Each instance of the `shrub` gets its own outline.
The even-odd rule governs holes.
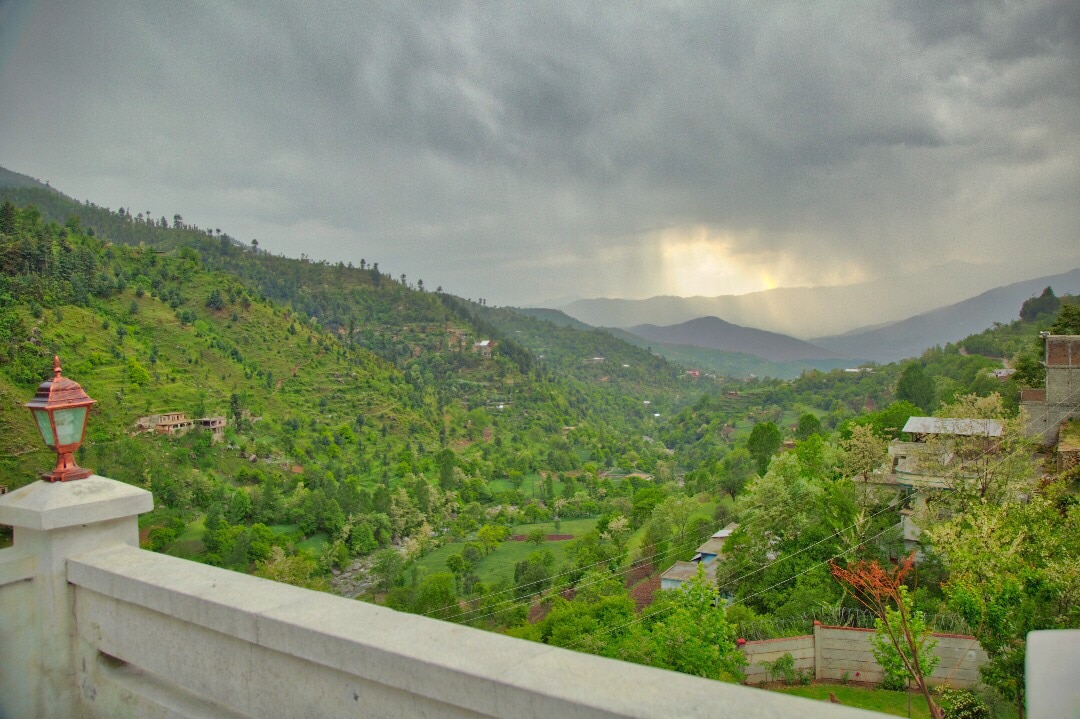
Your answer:
[[[943,711],[945,719],[991,719],[991,712],[988,706],[970,690],[952,689],[948,687],[941,687],[937,690],[940,695],[940,705]]]
[[[801,681],[801,672],[797,672],[794,666],[795,661],[792,653],[785,653],[784,655],[771,662],[765,660],[758,662],[758,665],[764,668],[770,681],[780,679],[786,684],[793,684],[797,681]]]

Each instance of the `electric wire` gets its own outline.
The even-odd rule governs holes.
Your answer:
[[[812,544],[802,548],[797,551],[775,559],[758,568],[726,582],[720,588],[726,587],[741,581],[748,577],[763,571],[778,563],[802,553],[840,534],[867,522],[906,499],[903,494],[895,500],[869,517],[859,519],[854,523]],[[470,617],[461,621],[478,621],[493,615],[506,612],[518,607],[526,600],[543,593],[548,590],[541,590],[516,598],[511,598],[492,605],[497,607],[503,604],[512,604],[508,607],[490,612],[482,615]],[[634,570],[634,566],[628,568],[592,582],[578,585],[574,588],[589,586],[606,580],[614,576],[620,576]],[[998,461],[995,466],[1000,466],[1013,457],[1025,452],[1028,448],[1023,445],[1016,450],[1010,453]],[[485,609],[491,609],[491,606],[461,612],[445,619],[454,619],[476,613]],[[1055,408],[1067,402],[1073,396],[1080,393],[1080,388],[1062,400],[1054,404]],[[991,452],[988,448],[968,461],[980,459]],[[575,569],[556,575],[552,579],[574,573],[582,570]],[[517,588],[512,588],[490,595],[485,595],[480,599],[513,590]],[[1041,418],[1049,415],[1052,408],[1049,408],[1037,418]],[[875,538],[900,525],[893,526],[877,534]],[[591,567],[609,562],[609,559],[594,563]],[[528,586],[548,580],[539,580],[524,586]],[[745,601],[758,595],[754,594],[741,600]],[[433,612],[443,611],[455,605],[449,606]],[[677,550],[672,550],[665,553],[665,556],[672,553]],[[793,576],[798,577],[806,572],[801,572]],[[867,540],[855,546],[862,546]]]

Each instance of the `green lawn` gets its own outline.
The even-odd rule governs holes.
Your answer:
[[[778,688],[774,690],[784,693],[828,702],[830,692],[834,694],[842,705],[875,711],[896,716],[911,717],[918,719],[929,719],[930,715],[924,697],[918,692],[907,693],[852,685],[832,684],[812,684],[804,686]],[[909,705],[910,696],[910,714],[908,713]]]
[[[175,556],[191,559],[204,551],[203,538],[206,531],[204,520],[201,518],[188,524],[183,531],[172,544],[167,547],[165,553]]]
[[[297,544],[297,548],[308,550],[317,555],[321,554],[326,548],[330,541],[329,535],[324,532],[319,532]]]
[[[490,585],[502,579],[512,582],[515,564],[526,559],[529,554],[540,549],[550,550],[554,556],[556,570],[565,562],[565,552],[569,541],[543,542],[540,547],[528,542],[505,541],[495,551],[481,559],[476,568],[476,573],[484,583]],[[527,534],[533,528],[540,527],[548,534],[571,534],[577,537],[593,529],[597,522],[596,518],[561,520],[560,530],[555,530],[553,522],[517,525],[511,530],[511,534]],[[454,542],[443,546],[420,559],[419,566],[429,573],[447,571],[445,563],[449,555],[461,552],[465,545],[465,542]]]
[[[885,714],[922,719],[930,716],[925,699],[917,690],[908,693],[853,685],[823,683],[791,687],[781,687],[771,690],[827,702],[831,691],[843,705],[880,712]],[[994,708],[995,719],[1016,719],[1015,707],[1005,704],[1000,704]]]
[[[532,499],[541,497],[540,487],[542,480],[541,476],[537,473],[531,473],[524,476],[520,489],[526,499]],[[513,489],[513,485],[509,479],[502,478],[492,480],[488,484],[489,488],[494,492],[504,492]],[[553,490],[556,496],[561,496],[563,483],[557,479],[553,479]]]

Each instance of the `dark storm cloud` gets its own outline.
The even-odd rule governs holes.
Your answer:
[[[724,257],[750,271],[773,262],[777,280],[798,283],[843,280],[836,268],[866,276],[919,267],[936,259],[999,259],[1024,246],[1034,268],[1075,252],[1080,188],[1079,12],[1072,3],[791,3],[785,4],[653,3],[642,7],[604,3],[382,3],[313,7],[308,4],[57,4],[37,3],[16,48],[2,48],[0,121],[0,163],[41,176],[81,197],[184,216],[285,253],[357,261],[362,257],[465,294],[515,302],[548,296],[680,292],[661,258],[683,228],[722,238]]]

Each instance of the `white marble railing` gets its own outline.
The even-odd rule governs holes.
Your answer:
[[[0,717],[268,717],[675,717],[869,717],[877,714],[567,651],[290,586],[138,549],[136,515],[151,508],[149,493],[98,476],[65,484],[34,484],[0,498],[0,523],[15,525],[14,546],[0,552]]]

